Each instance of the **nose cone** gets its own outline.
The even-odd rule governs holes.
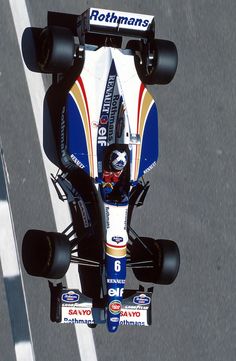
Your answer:
[[[107,317],[107,325],[108,331],[113,333],[116,332],[119,326],[120,318],[121,302],[117,300],[110,302]]]
[[[118,324],[114,324],[114,323],[109,322],[107,323],[108,331],[111,333],[113,333],[117,331],[119,324],[118,322]]]
[[[121,305],[121,300],[115,299],[110,299],[110,300],[107,312],[107,323],[108,331],[114,333],[112,332],[116,332],[119,326],[120,319]]]

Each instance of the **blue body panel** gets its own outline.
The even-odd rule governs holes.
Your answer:
[[[74,155],[81,164],[80,166],[86,173],[90,174],[90,167],[89,162],[87,145],[86,136],[82,119],[81,115],[76,103],[73,98],[71,94],[69,93],[67,98],[66,107],[67,137],[67,152],[70,156]]]
[[[121,306],[123,297],[123,292],[125,284],[126,274],[126,257],[118,258],[112,257],[106,254],[106,268],[107,290],[107,307],[108,305],[107,314],[107,327],[110,332],[115,332],[119,326]]]
[[[143,135],[141,152],[140,163],[139,168],[138,179],[151,169],[156,163],[158,158],[158,115],[157,108],[155,103],[153,103],[148,115],[145,126]]]

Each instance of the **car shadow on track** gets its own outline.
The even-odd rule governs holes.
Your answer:
[[[87,230],[84,227],[83,220],[81,216],[81,210],[76,202],[69,203],[71,212],[73,226],[79,240],[78,247],[78,256],[81,258],[96,261],[102,264],[103,247],[102,243],[101,216],[99,210],[95,187],[92,180],[84,171],[79,169],[68,172],[67,179],[80,195],[88,211],[92,224],[90,231],[86,234]],[[72,85],[75,81],[81,71],[76,63],[68,72],[64,78],[58,82],[57,78],[53,76],[52,84],[46,94],[44,102],[44,123],[43,128],[44,150],[48,158],[63,171],[63,165],[61,164],[59,156],[60,152],[60,129],[61,121],[60,123],[62,109],[64,105],[69,91]],[[93,299],[95,303],[99,300],[102,286],[101,275],[102,267],[79,266],[79,272],[82,288],[82,292],[87,296]]]
[[[93,182],[87,174],[78,168],[68,174],[67,179],[71,184],[79,193],[82,198],[91,219],[92,225],[87,237],[82,218],[80,208],[76,202],[69,203],[72,219],[74,229],[79,240],[78,249],[78,257],[85,259],[89,259],[100,263],[101,267],[78,266],[82,289],[82,292],[87,296],[93,299],[95,304],[99,302],[102,284],[101,276],[103,260],[103,251],[101,219],[95,189]],[[64,76],[45,74],[43,79],[45,83],[49,76],[52,84],[47,91],[44,99],[43,110],[43,148],[48,159],[60,169],[64,170],[60,160],[60,136],[61,117],[62,109],[65,103],[68,92],[80,73],[83,65],[80,59],[79,63],[75,61],[74,66],[70,68]],[[37,63],[37,45],[39,34],[42,29],[38,28],[26,28],[22,37],[22,52],[25,64],[30,71],[41,73],[40,69]]]

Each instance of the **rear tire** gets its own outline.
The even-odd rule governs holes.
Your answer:
[[[145,44],[141,41],[132,40],[128,42],[127,47],[128,48],[136,52],[134,59],[135,59],[135,63],[136,69],[141,81],[145,84],[168,84],[173,78],[176,72],[178,63],[178,56],[177,49],[174,43],[168,40],[154,39],[149,43]]]
[[[58,233],[51,233],[38,230],[29,230],[25,235],[23,240],[22,247],[22,256],[23,264],[27,273],[33,276],[49,278],[56,279],[62,278],[68,270],[70,264],[71,256],[71,245],[69,241],[65,235]]]
[[[135,240],[131,251],[131,258],[132,262],[145,261],[152,261],[153,267],[151,268],[133,268],[133,271],[136,277],[139,281],[144,282],[160,284],[167,285],[173,283],[177,276],[179,270],[180,262],[180,255],[179,250],[177,245],[174,241],[168,240],[155,240],[151,238],[143,237],[139,237],[143,243],[150,251],[153,254],[151,255],[148,251],[138,240]]]
[[[51,73],[62,73],[64,72],[73,65],[75,48],[74,41],[74,37],[70,29],[56,26],[50,26],[43,29],[40,35],[39,40],[38,62],[42,72]]]

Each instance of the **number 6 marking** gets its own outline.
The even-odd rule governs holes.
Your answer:
[[[114,268],[115,272],[120,272],[121,268],[121,262],[118,260],[117,259],[114,263]]]

